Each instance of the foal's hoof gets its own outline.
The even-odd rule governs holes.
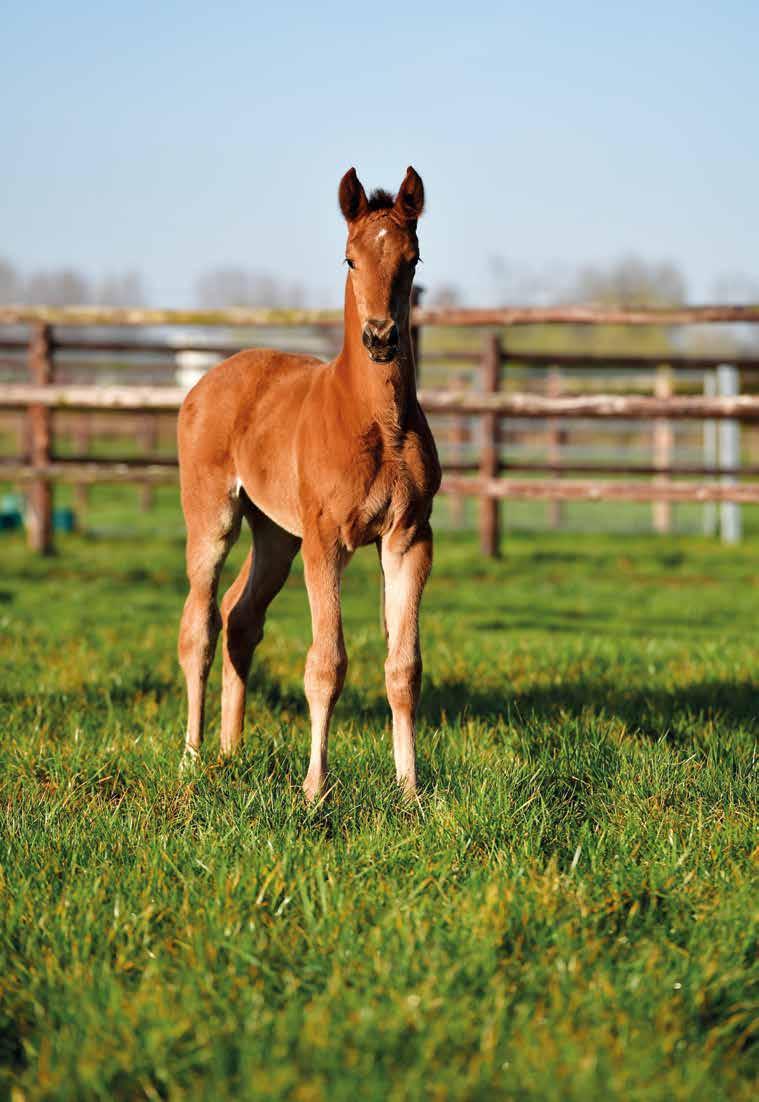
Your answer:
[[[187,776],[199,770],[200,766],[200,756],[199,751],[186,745],[180,760],[179,769],[180,776]]]
[[[415,779],[414,781],[406,777],[399,777],[397,780],[402,800],[406,803],[415,803],[419,801],[419,795]]]
[[[315,804],[325,793],[325,787],[326,777],[315,777],[307,776],[302,786],[306,802],[311,805]]]

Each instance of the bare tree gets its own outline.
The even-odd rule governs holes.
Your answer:
[[[107,275],[96,284],[85,275],[72,267],[66,267],[36,270],[25,276],[9,260],[0,257],[0,301],[32,305],[49,305],[53,306],[84,305],[143,306],[147,300],[141,276],[137,271],[129,271]]]
[[[210,270],[202,274],[196,281],[196,298],[199,306],[211,309],[239,306],[258,307],[299,307],[304,304],[305,296],[302,285],[295,283],[287,283],[268,273],[252,271],[237,266],[227,266]]]
[[[91,303],[93,298],[90,281],[82,274],[71,268],[43,270],[32,273],[26,282],[23,297],[26,302],[32,304],[43,304],[53,306],[82,305]]]
[[[511,305],[548,305],[566,298],[570,274],[564,265],[554,263],[539,267],[511,261],[498,254],[493,254],[488,259],[488,267],[491,279],[494,285],[497,300],[502,304]]]
[[[100,305],[132,307],[145,305],[147,299],[141,275],[135,271],[128,271],[123,273],[108,275],[99,282],[95,296],[95,302]]]
[[[433,289],[431,293],[425,297],[425,305],[440,309],[446,309],[462,306],[463,297],[459,287],[451,283],[444,283]]]
[[[21,297],[21,282],[15,267],[7,258],[0,257],[0,302],[7,303],[16,303],[20,301]]]
[[[575,287],[575,297],[580,300],[623,305],[656,306],[679,305],[686,300],[686,283],[681,273],[673,263],[667,261],[651,262],[635,256],[628,256],[613,262],[606,267],[588,266],[579,269]]]

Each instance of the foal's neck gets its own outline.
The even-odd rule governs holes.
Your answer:
[[[350,277],[347,278],[345,298],[343,347],[336,361],[336,367],[341,380],[348,390],[355,409],[364,420],[378,422],[391,433],[401,433],[405,430],[409,412],[416,398],[415,363],[408,316],[403,324],[399,326],[400,334],[398,353],[393,361],[385,364],[371,362],[362,341],[361,326]]]

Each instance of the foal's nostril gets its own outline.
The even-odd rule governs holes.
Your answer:
[[[364,344],[369,349],[391,348],[397,346],[399,337],[397,325],[391,320],[384,321],[369,319],[364,327],[362,338]]]

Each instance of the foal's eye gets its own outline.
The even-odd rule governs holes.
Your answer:
[[[345,263],[347,264],[350,269],[355,269],[355,264],[353,260],[347,257],[345,259]]]

